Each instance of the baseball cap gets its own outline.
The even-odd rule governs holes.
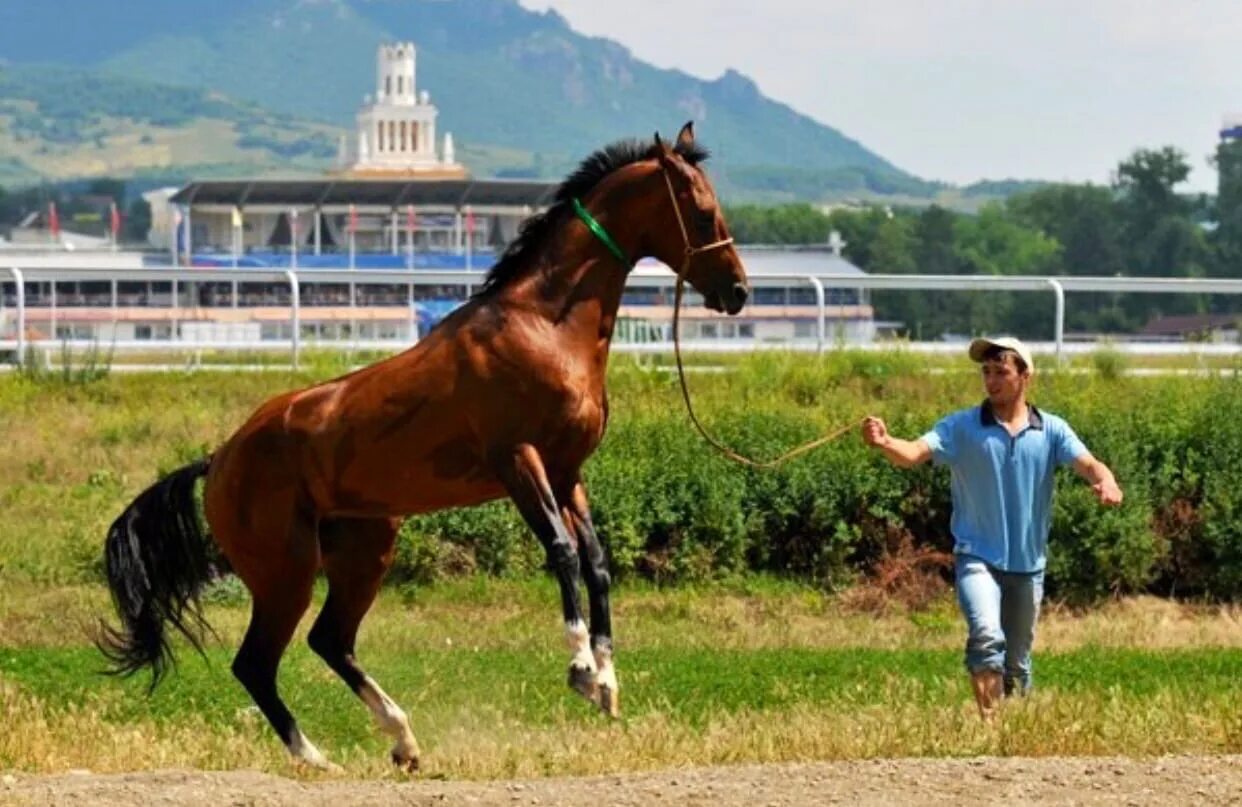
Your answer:
[[[1032,356],[1028,348],[1017,338],[1005,336],[994,338],[976,338],[969,345],[969,357],[976,362],[982,362],[984,355],[991,346],[1014,351],[1023,361],[1028,369],[1033,372],[1034,366]]]

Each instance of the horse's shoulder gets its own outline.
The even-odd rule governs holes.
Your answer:
[[[286,431],[295,432],[315,431],[336,417],[345,400],[347,385],[344,380],[335,380],[316,385],[290,394],[283,410],[283,420]]]

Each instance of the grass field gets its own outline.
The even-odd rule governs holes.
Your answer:
[[[697,764],[928,755],[933,756],[1209,753],[1242,752],[1242,612],[1237,605],[1200,605],[1148,598],[1113,601],[1080,613],[1049,604],[1037,642],[1035,695],[1008,705],[998,726],[983,726],[974,711],[961,661],[962,628],[950,593],[913,612],[883,599],[762,576],[728,576],[713,583],[665,588],[631,577],[617,587],[613,599],[623,718],[615,723],[598,714],[564,685],[566,663],[555,586],[539,573],[520,579],[475,576],[387,588],[363,628],[358,655],[364,666],[409,713],[429,777],[494,778],[631,771]],[[208,647],[207,662],[182,648],[180,670],[148,699],[143,679],[121,681],[98,674],[104,660],[90,644],[89,631],[112,610],[100,581],[100,547],[108,522],[158,474],[209,451],[267,395],[339,372],[341,359],[311,355],[303,372],[117,375],[96,380],[0,376],[0,410],[11,427],[0,447],[0,769],[45,772],[86,768],[100,772],[181,767],[292,772],[283,748],[228,670],[248,615],[247,595],[233,582],[209,591],[209,616],[222,638]],[[707,373],[692,380],[704,413],[740,406],[795,407],[828,426],[853,417],[864,407],[896,413],[916,397],[971,403],[977,393],[964,362],[945,362],[946,374],[925,374],[921,357],[844,355],[814,363],[776,356],[737,364],[729,379]],[[307,617],[281,671],[281,685],[305,733],[351,776],[388,776],[387,743],[361,704],[304,644]],[[678,411],[676,381],[667,375],[617,361],[613,389],[624,415]],[[1038,382],[1047,397],[1165,395],[1169,390],[1100,374],[1085,379],[1049,374]]]
[[[358,655],[368,670],[410,714],[431,777],[482,778],[629,771],[690,764],[899,756],[1142,754],[1242,751],[1242,635],[1237,608],[1176,605],[1156,600],[1121,602],[1083,615],[1055,610],[1046,617],[1036,662],[1038,692],[1008,706],[998,727],[986,728],[976,716],[961,667],[960,631],[953,603],[945,598],[925,612],[876,614],[850,609],[841,598],[762,578],[666,591],[642,585],[623,587],[614,597],[624,717],[615,723],[596,713],[563,684],[565,663],[554,584],[547,580],[516,582],[477,578],[423,589],[386,592],[364,626]],[[0,735],[0,767],[28,771],[148,769],[175,766],[292,771],[282,748],[227,669],[247,616],[244,598],[231,586],[217,592],[209,614],[221,637],[204,660],[182,647],[180,669],[148,699],[143,679],[120,681],[98,675],[102,660],[85,636],[107,603],[95,587],[10,586],[0,598],[0,714],[8,730]],[[387,775],[387,740],[374,729],[367,711],[304,644],[302,631],[282,666],[281,685],[305,732],[351,776]]]

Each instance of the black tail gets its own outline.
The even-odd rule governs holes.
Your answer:
[[[104,625],[96,644],[112,664],[111,674],[131,675],[145,666],[151,666],[153,690],[175,659],[165,631],[165,622],[174,626],[202,654],[202,636],[211,629],[204,620],[198,598],[202,586],[228,569],[199,523],[194,493],[195,481],[207,473],[210,458],[190,464],[168,475],[139,495],[109,528],[105,549],[106,572],[114,604],[123,624],[120,630]]]

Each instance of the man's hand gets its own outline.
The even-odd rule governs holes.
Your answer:
[[[1121,490],[1114,480],[1111,478],[1092,485],[1092,489],[1101,504],[1107,506],[1115,506],[1120,505],[1123,499],[1123,494]]]
[[[862,436],[865,444],[879,449],[892,464],[904,468],[909,468],[932,459],[932,451],[925,440],[909,441],[896,438],[889,434],[886,424],[882,419],[873,416],[869,416],[864,419],[862,426]]]
[[[882,419],[873,416],[869,416],[864,419],[862,427],[862,436],[865,443],[870,446],[881,447],[888,442],[889,436],[886,425]]]

